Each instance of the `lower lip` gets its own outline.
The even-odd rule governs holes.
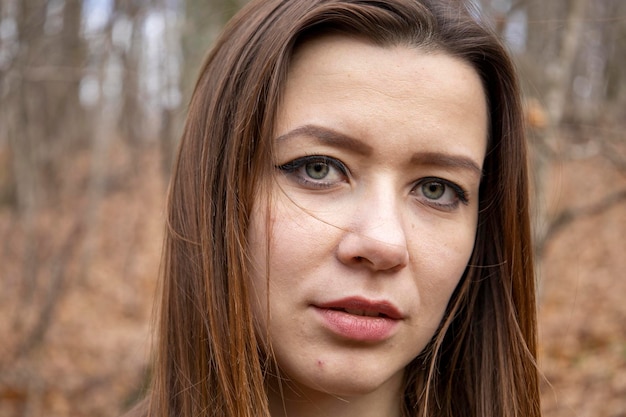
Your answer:
[[[362,316],[350,314],[344,311],[322,308],[316,308],[317,312],[321,315],[325,325],[334,333],[340,337],[360,342],[380,342],[390,338],[399,321],[386,317],[380,317]]]

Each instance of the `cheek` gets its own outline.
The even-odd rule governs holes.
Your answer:
[[[268,251],[267,217],[267,210],[254,209],[252,213],[247,236],[250,254],[248,268],[249,266],[249,275],[248,279],[249,285],[248,298],[256,323],[260,330],[265,327],[267,320],[267,285],[268,267],[267,263]],[[265,334],[262,330],[259,334]]]
[[[332,246],[336,244],[340,229],[333,225],[337,223],[335,216],[313,212],[296,203],[281,192],[275,199],[269,218],[270,225],[269,260],[269,266],[271,274],[272,287],[283,284],[280,279],[289,281],[286,285],[292,284],[293,276],[315,267],[332,255]],[[267,236],[265,229],[262,233]]]
[[[302,221],[295,221],[293,213],[286,210],[284,204],[273,204],[271,211],[267,208],[253,211],[248,232],[248,241],[250,252],[249,264],[250,274],[249,280],[251,289],[249,297],[254,312],[259,321],[266,322],[268,314],[269,290],[273,294],[283,291],[288,284],[284,282],[284,277],[293,277],[293,265],[298,265],[298,259],[302,259],[302,245],[303,228]]]
[[[466,257],[462,261],[458,259],[452,260],[449,262],[441,264],[437,271],[432,270],[430,275],[434,279],[428,279],[427,282],[422,283],[422,292],[424,295],[423,300],[432,310],[440,312],[437,315],[442,315],[448,304],[449,300],[460,281],[467,267]]]
[[[429,237],[423,236],[421,243],[415,245],[414,269],[418,287],[421,294],[420,298],[425,308],[434,312],[438,316],[443,315],[449,300],[466,270],[474,248],[475,236],[475,227],[469,222],[461,226],[451,229],[441,229]]]

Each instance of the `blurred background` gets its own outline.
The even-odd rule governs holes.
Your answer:
[[[246,1],[229,0],[0,0],[0,417],[117,416],[139,399],[149,377],[150,325],[160,258],[165,192],[188,97],[203,57],[224,24]],[[534,218],[540,298],[540,366],[545,377],[542,387],[544,416],[626,417],[626,70],[626,0],[482,0],[476,2],[486,21],[502,35],[516,60],[524,88],[534,186]]]

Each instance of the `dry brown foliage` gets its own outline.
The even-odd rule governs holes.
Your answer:
[[[64,191],[58,204],[40,209],[32,230],[36,244],[30,254],[24,253],[26,232],[18,214],[2,207],[0,216],[0,417],[78,417],[117,416],[138,398],[147,379],[150,342],[150,319],[158,269],[163,222],[163,201],[166,187],[159,172],[159,153],[149,147],[137,151],[117,142],[112,148],[107,167],[105,194],[89,217],[90,197],[86,189],[89,170],[88,154],[79,153],[67,158]],[[621,202],[604,211],[577,219],[556,233],[547,244],[542,264],[540,320],[541,336],[540,365],[547,379],[542,388],[545,417],[626,417],[626,300],[626,203]],[[550,212],[556,214],[566,209],[582,207],[626,186],[626,175],[602,154],[590,158],[558,162],[550,167]],[[618,143],[613,151],[626,158],[626,143]]]

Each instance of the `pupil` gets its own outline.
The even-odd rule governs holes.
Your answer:
[[[425,196],[431,199],[439,199],[444,194],[445,188],[443,184],[436,182],[431,182],[424,185],[423,190]]]
[[[306,165],[306,171],[309,176],[314,179],[322,179],[327,176],[329,169],[328,164],[317,162],[319,163],[314,163]]]

